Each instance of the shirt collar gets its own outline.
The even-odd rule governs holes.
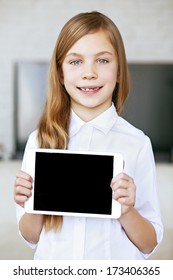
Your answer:
[[[94,119],[88,122],[84,122],[83,120],[79,118],[73,110],[71,110],[71,114],[70,133],[70,137],[74,136],[80,129],[81,127],[85,125],[89,125],[99,130],[105,134],[107,134],[111,129],[115,122],[116,122],[118,115],[116,111],[115,106],[112,104],[110,108],[109,108],[104,112],[100,115]]]

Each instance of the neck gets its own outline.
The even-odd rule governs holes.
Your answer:
[[[71,104],[71,107],[78,117],[85,122],[88,122],[94,119],[100,115],[104,112],[109,108],[111,107],[112,102],[108,102],[110,103],[104,104],[104,106],[100,106],[100,105],[92,107],[87,107],[74,104]]]
[[[85,122],[88,122],[94,119],[100,115],[108,109],[111,105],[110,103],[109,106],[108,106],[101,108],[100,107],[96,108],[97,107],[92,108],[82,107],[84,106],[80,107],[72,106],[73,111],[77,114],[76,115]]]

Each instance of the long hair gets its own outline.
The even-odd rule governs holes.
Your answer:
[[[100,30],[103,30],[107,36],[115,50],[118,60],[118,81],[116,85],[112,96],[112,100],[116,108],[117,112],[120,112],[128,95],[129,89],[129,80],[128,69],[125,52],[123,41],[120,33],[117,27],[112,20],[105,15],[96,11],[92,12],[81,13],[73,17],[65,24],[60,33],[57,40],[50,63],[48,81],[48,94],[44,110],[38,126],[38,139],[39,147],[44,148],[67,149],[69,137],[68,136],[70,117],[70,98],[67,92],[61,83],[60,78],[62,74],[62,64],[68,51],[79,39],[88,34],[94,33]],[[47,230],[60,228],[62,224],[62,216],[52,216],[46,215],[44,225]]]

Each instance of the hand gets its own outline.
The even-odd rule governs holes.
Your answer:
[[[111,182],[111,186],[113,191],[113,198],[119,202],[121,204],[122,208],[122,214],[124,214],[130,211],[130,209],[134,206],[135,202],[136,192],[136,187],[134,183],[133,178],[129,177],[128,175],[124,173],[121,173],[114,177]]]
[[[33,180],[31,176],[25,172],[24,172],[20,170],[20,171],[17,172],[16,176],[14,192],[14,199],[16,203],[23,207],[24,207],[24,203],[26,202],[31,195],[32,193],[32,184]]]

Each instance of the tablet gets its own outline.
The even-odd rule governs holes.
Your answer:
[[[31,149],[27,151],[26,158],[26,172],[30,174],[33,178],[33,186],[32,195],[25,204],[25,211],[29,213],[53,215],[105,218],[119,218],[121,214],[121,205],[112,198],[112,190],[110,186],[111,181],[114,176],[123,171],[123,159],[121,154],[117,153],[105,153],[77,151],[50,149]]]

